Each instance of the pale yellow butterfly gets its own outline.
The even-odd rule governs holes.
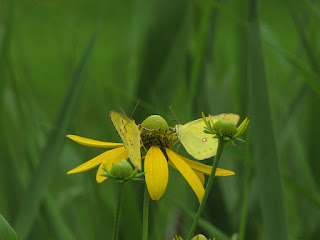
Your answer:
[[[197,120],[192,121],[184,125],[176,125],[175,130],[176,130],[176,134],[188,153],[196,159],[201,160],[209,158],[215,155],[218,147],[218,142],[217,138],[213,138],[213,135],[204,132],[206,126],[202,118]],[[213,124],[217,121],[221,119],[228,119],[232,121],[236,124],[239,120],[239,116],[235,114],[227,113],[229,114],[222,114],[211,117]],[[208,122],[210,117],[207,117]]]
[[[140,141],[140,132],[138,127],[135,122],[135,121],[120,113],[113,111],[111,111],[110,116],[112,122],[122,141],[129,157],[134,166],[138,168],[140,171],[142,168],[141,162]]]

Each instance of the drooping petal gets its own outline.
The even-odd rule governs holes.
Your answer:
[[[198,177],[202,184],[203,186],[205,183],[205,178],[203,173],[196,170],[194,170],[195,173]]]
[[[207,175],[209,175],[211,174],[212,166],[206,165],[189,159],[181,156],[179,155],[193,170],[196,170],[203,173]],[[232,171],[224,169],[218,168],[216,170],[215,176],[229,176],[234,175],[236,174]]]
[[[232,171],[224,169],[218,168],[216,170],[215,176],[232,176],[236,174]]]
[[[180,172],[190,185],[197,196],[200,203],[201,203],[204,193],[204,188],[201,182],[198,177],[186,162],[177,154],[171,150],[167,148],[166,147],[166,152],[169,158],[169,159]]]
[[[193,169],[193,170],[201,182],[203,186],[205,183],[205,178],[203,173],[199,171]],[[173,168],[177,169],[173,163],[173,162],[169,160],[168,162],[170,166],[171,165]],[[181,157],[180,154],[179,156]]]
[[[79,166],[67,172],[70,174],[82,172],[89,170],[97,166],[102,162],[108,160],[106,159],[111,159],[119,155],[124,156],[124,160],[128,158],[124,147],[120,147],[115,149],[109,150],[86,162]]]
[[[144,164],[145,178],[148,190],[150,197],[154,200],[159,200],[162,196],[167,186],[168,180],[168,164],[166,158],[159,147],[157,146],[151,146],[146,155]]]
[[[99,184],[100,183],[107,179],[107,177],[103,176],[100,175],[105,174],[107,173],[103,170],[104,165],[108,170],[111,170],[114,164],[115,164],[121,160],[124,159],[128,159],[128,156],[126,151],[124,147],[121,147],[121,152],[117,152],[115,153],[111,156],[103,160],[100,165],[97,172],[96,176],[96,180]],[[112,149],[114,150],[109,150],[112,151],[117,149]]]
[[[114,148],[123,146],[123,143],[119,143],[105,142],[95,140],[78,136],[74,135],[67,135],[67,137],[80,144],[92,147],[107,148]]]

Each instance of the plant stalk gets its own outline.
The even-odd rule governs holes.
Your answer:
[[[117,205],[115,221],[113,232],[113,240],[118,240],[119,231],[120,221],[120,215],[122,202],[123,190],[124,183],[119,183],[118,187],[117,200]]]
[[[148,240],[148,224],[149,206],[150,198],[147,187],[145,184],[144,196],[143,211],[143,225],[142,232],[143,230],[142,236],[142,240]]]
[[[208,198],[213,182],[215,175],[215,173],[219,163],[223,149],[226,143],[227,142],[220,137],[218,139],[218,146],[217,153],[214,160],[211,173],[207,184],[203,198],[199,207],[196,215],[187,237],[187,240],[191,240],[192,236],[193,236],[197,226],[199,220],[202,213],[204,209],[205,204]]]

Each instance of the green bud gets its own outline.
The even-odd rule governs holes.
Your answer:
[[[158,115],[152,115],[148,117],[141,123],[141,125],[140,136],[142,140],[144,146],[147,150],[151,145],[156,145],[160,147],[166,147],[170,148],[174,143],[175,142],[177,137],[176,136],[170,129],[165,119],[162,117]]]
[[[235,123],[230,120],[226,119],[220,119],[222,120],[218,120],[215,124],[214,122],[213,128],[216,132],[219,135],[223,137],[230,137],[230,138],[234,136],[237,132],[237,128],[235,124]]]
[[[142,127],[147,129],[141,131],[153,130],[159,131],[161,133],[165,132],[169,130],[169,127],[165,119],[159,115],[152,115],[148,117],[147,117],[141,124]]]
[[[114,165],[113,166],[110,172],[115,178],[126,178],[130,177],[133,173],[133,171],[134,171],[132,167],[128,161],[123,159],[124,160],[121,160]]]
[[[207,240],[207,239],[204,235],[200,234],[197,235],[190,240]]]

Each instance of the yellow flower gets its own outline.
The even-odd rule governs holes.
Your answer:
[[[157,121],[153,127],[155,116],[151,116],[144,121],[141,125],[141,137],[143,144],[143,148],[148,148],[144,162],[145,179],[150,197],[154,200],[159,200],[165,192],[168,181],[168,163],[179,171],[187,181],[195,193],[200,203],[204,194],[204,174],[210,175],[212,167],[195,161],[190,160],[179,155],[170,149],[176,137],[169,129],[165,120],[156,114]],[[92,147],[107,148],[113,148],[105,152],[75,168],[69,171],[68,174],[83,172],[91,169],[99,165],[96,177],[98,183],[102,182],[108,178],[101,175],[106,173],[103,169],[104,165],[109,170],[111,170],[112,166],[123,159],[128,159],[128,155],[124,146],[123,143],[104,142],[90,139],[74,135],[67,135],[67,137],[80,144]],[[216,172],[216,176],[227,176],[234,175],[234,172],[227,170],[218,168]],[[147,119],[151,119],[151,128],[150,123],[144,124]]]
[[[141,133],[141,138],[143,143],[146,148],[149,148],[146,154],[144,164],[145,179],[150,197],[154,200],[159,200],[163,195],[168,183],[168,163],[179,171],[189,184],[195,193],[200,203],[201,202],[204,194],[204,174],[210,175],[212,167],[195,161],[190,160],[181,156],[170,149],[176,137],[170,130],[165,120],[160,115],[152,115],[145,120],[141,125],[142,128]],[[216,176],[225,176],[234,175],[234,172],[222,169],[217,169]]]

